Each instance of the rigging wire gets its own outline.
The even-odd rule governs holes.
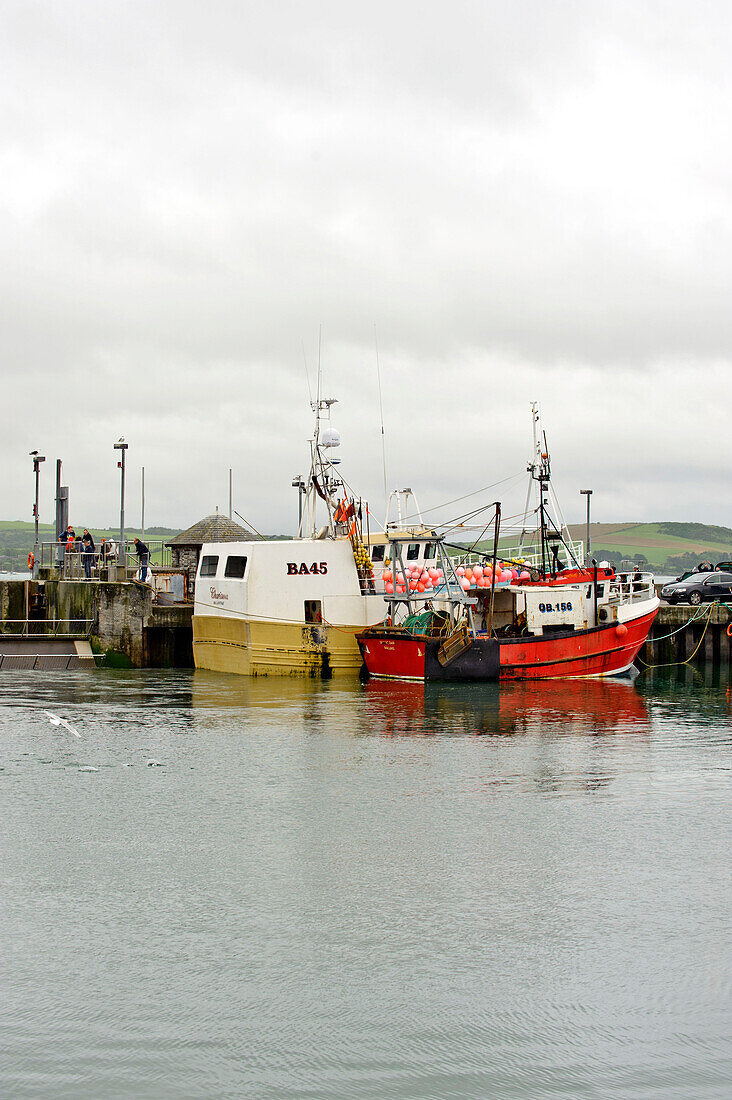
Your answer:
[[[380,366],[376,324],[374,322],[374,336],[379,402],[382,454],[385,515],[388,511],[389,505],[387,483],[387,471],[383,406]]]
[[[519,479],[524,477],[523,470],[521,473],[507,476],[507,477],[459,497],[427,509],[420,513],[416,513],[404,517],[404,522],[414,518],[418,519],[422,516],[468,499],[474,496],[488,491],[496,487]]]

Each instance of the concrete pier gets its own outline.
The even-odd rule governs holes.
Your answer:
[[[94,652],[102,654],[107,664],[134,667],[192,667],[192,605],[187,603],[167,604],[156,602],[153,588],[140,582],[47,580],[43,581],[0,581],[0,625],[7,635],[13,632],[14,624],[29,620],[25,632],[32,640],[53,632],[57,623],[62,622],[66,634],[87,636]]]
[[[661,605],[648,639],[639,655],[643,663],[640,667],[664,665],[670,666],[688,661],[695,666],[717,669],[729,670],[732,663],[732,638],[728,632],[732,627],[732,610],[724,604],[712,603],[694,607],[687,605]]]

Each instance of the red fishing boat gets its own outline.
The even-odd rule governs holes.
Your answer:
[[[424,681],[439,680],[488,681],[619,676],[629,671],[649,632],[659,605],[651,573],[618,573],[606,563],[581,566],[574,549],[549,514],[550,462],[545,440],[529,470],[538,485],[538,551],[533,561],[498,561],[500,504],[496,503],[492,560],[485,555],[472,564],[457,564],[442,538],[412,536],[409,553],[421,542],[427,543],[438,567],[418,578],[406,563],[401,541],[394,537],[390,543],[391,570],[384,573],[388,613],[384,622],[359,633],[357,639],[368,674],[375,678]],[[427,551],[412,554],[418,560],[426,559]],[[561,563],[561,546],[569,559]]]

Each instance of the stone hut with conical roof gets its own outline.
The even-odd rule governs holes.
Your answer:
[[[189,597],[193,596],[195,580],[202,544],[216,542],[254,541],[257,537],[248,530],[223,514],[217,512],[200,520],[188,529],[176,536],[166,544],[171,550],[172,566],[187,572]]]

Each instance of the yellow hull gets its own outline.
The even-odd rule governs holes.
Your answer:
[[[206,615],[193,617],[193,649],[195,666],[202,669],[251,676],[303,676],[328,678],[332,676],[358,674],[363,661],[354,636],[363,626],[315,626],[293,623],[276,623]]]

